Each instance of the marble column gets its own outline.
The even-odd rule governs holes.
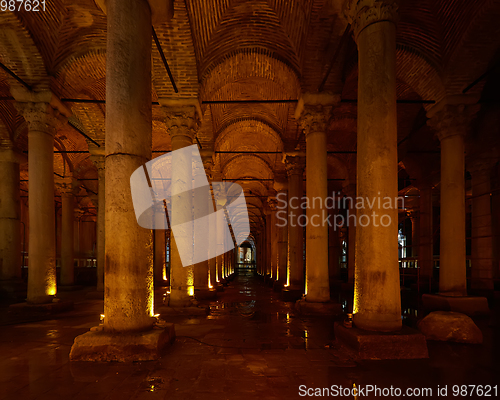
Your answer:
[[[98,183],[97,206],[97,219],[96,223],[97,227],[97,241],[96,245],[97,259],[97,291],[104,291],[104,279],[105,257],[105,178],[105,151],[104,142],[103,140],[100,147],[90,144],[89,145],[89,151],[91,155],[90,157],[97,169]]]
[[[173,152],[193,144],[195,133],[199,125],[201,114],[198,101],[192,98],[188,103],[184,102],[180,103],[175,100],[167,101],[162,101],[163,107],[166,117],[166,123],[171,140],[171,147]],[[172,191],[180,194],[172,196],[171,201],[172,215],[170,221],[171,226],[193,219],[193,198],[181,194],[192,190],[193,186],[192,156],[184,153],[178,156],[174,153],[172,164],[177,166],[172,172],[171,181]],[[192,304],[194,293],[194,266],[183,266],[176,244],[176,240],[180,239],[180,235],[192,235],[192,232],[179,232],[171,236],[172,249],[171,253],[170,284],[171,288],[169,305],[173,307],[186,307]],[[181,236],[187,240],[186,236]]]
[[[419,211],[420,221],[419,226],[420,230],[419,237],[419,244],[418,263],[420,274],[420,278],[428,282],[431,278],[432,280],[434,263],[433,256],[433,212],[432,191],[432,187],[429,183],[419,182],[418,186],[420,194],[419,203]]]
[[[278,234],[277,219],[276,215],[277,211],[277,201],[275,196],[268,198],[268,203],[270,211],[270,255],[270,259],[271,277],[274,282],[278,279]]]
[[[56,262],[55,229],[54,184],[54,159],[53,155],[54,147],[54,137],[60,113],[61,104],[53,105],[57,102],[51,93],[32,94],[32,96],[47,96],[47,102],[19,102],[18,107],[28,124],[29,212],[29,235],[28,294],[27,299],[28,303],[50,303],[56,292]]]
[[[376,331],[393,331],[401,329],[401,307],[397,239],[398,232],[397,129],[396,84],[396,32],[397,4],[395,0],[370,0],[363,2],[349,0],[346,4],[346,13],[352,25],[358,49],[359,71],[358,86],[357,173],[357,196],[367,199],[373,203],[357,210],[355,290],[354,297],[354,323],[358,328]],[[391,204],[384,202],[388,198]]]
[[[327,158],[326,131],[332,109],[339,101],[339,96],[326,93],[314,94],[307,93],[302,95],[297,107],[296,115],[301,127],[305,131],[306,145],[306,194],[308,201],[308,206],[306,210],[307,221],[306,228],[306,272],[305,301],[313,303],[324,303],[330,301],[329,273],[328,262],[328,223],[324,221],[328,214],[325,204],[327,194]]]
[[[411,233],[411,257],[417,257],[418,255],[419,244],[420,226],[420,218],[419,211],[415,210],[411,210],[407,212],[408,219],[410,218],[412,228]],[[407,257],[409,257],[407,250]]]
[[[2,139],[0,142],[0,191],[2,198],[0,202],[0,280],[19,280],[21,277],[21,220],[20,197],[20,171],[21,153],[15,147],[13,142],[9,139]]]
[[[356,225],[357,221],[356,208],[356,183],[348,183],[343,187],[344,195],[344,202],[347,209],[346,219],[347,233],[347,259],[348,279],[348,283],[352,285],[354,284],[355,276],[356,254]]]
[[[151,328],[154,322],[152,246],[152,232],[138,225],[133,205],[130,186],[130,177],[135,170],[141,167],[151,159],[152,137],[151,80],[151,11],[146,0],[107,0],[106,110],[105,227],[105,265],[104,328],[106,332],[125,331],[139,331]]]
[[[467,168],[472,176],[472,241],[471,245],[472,257],[472,264],[471,289],[487,291],[493,291],[493,279],[494,275],[493,260],[493,246],[491,200],[491,171],[495,163],[495,159],[486,158],[473,161]]]
[[[153,233],[154,237],[154,258],[153,267],[154,279],[155,285],[161,287],[164,281],[163,279],[164,275],[165,263],[165,251],[166,247],[165,236],[166,232],[162,229],[155,229]]]
[[[299,224],[299,217],[303,211],[300,206],[302,201],[303,193],[303,188],[304,158],[299,156],[291,156],[287,155],[285,160],[288,178],[288,261],[288,278],[287,283],[290,289],[299,291],[304,293],[304,279],[303,248],[304,240],[303,233],[303,229]]]
[[[275,226],[277,231],[277,281],[281,287],[286,286],[288,277],[287,270],[288,235],[288,225],[287,221],[288,213],[288,208],[283,206],[284,202],[287,202],[288,195],[287,191],[288,187],[285,175],[275,175],[274,189],[277,191],[277,198],[284,201],[278,201],[277,206]]]
[[[74,239],[75,225],[74,210],[75,206],[74,195],[75,183],[72,177],[65,177],[67,178],[58,179],[57,184],[61,194],[62,207],[61,220],[61,259],[60,280],[60,284],[64,286],[69,286],[74,285],[74,263],[75,259],[74,246]]]
[[[445,99],[433,107],[428,113],[428,123],[435,131],[441,143],[441,207],[440,236],[439,293],[448,296],[467,296],[466,265],[465,182],[464,175],[465,171],[464,156],[464,139],[471,120],[477,111],[477,107],[473,105],[458,104],[462,98]]]

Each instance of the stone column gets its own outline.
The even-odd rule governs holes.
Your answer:
[[[285,160],[288,178],[288,250],[288,278],[287,283],[290,291],[296,291],[301,294],[304,293],[303,241],[303,229],[299,224],[299,217],[303,211],[300,206],[302,201],[303,193],[303,184],[304,158],[299,156],[291,156],[287,155]]]
[[[96,245],[97,257],[97,291],[104,291],[104,279],[105,257],[105,151],[104,142],[103,140],[100,148],[92,144],[89,144],[90,157],[97,169],[98,181],[97,208],[97,219],[96,223],[97,227],[97,241]]]
[[[270,261],[271,277],[274,282],[278,279],[278,234],[277,219],[276,215],[277,211],[277,202],[276,197],[268,197],[268,203],[270,211],[270,242]]]
[[[201,113],[199,109],[199,103],[195,98],[186,102],[179,102],[175,100],[167,101],[162,101],[166,115],[166,122],[171,140],[171,147],[173,152],[193,144],[195,133],[199,125]],[[171,255],[170,284],[171,288],[169,305],[173,307],[186,307],[192,304],[194,293],[194,266],[182,266],[180,255],[175,244],[181,233],[177,232],[177,239],[174,233],[171,237],[172,250]],[[193,179],[192,160],[191,156],[177,156],[173,153],[172,164],[176,166],[172,173],[171,181],[172,192],[184,193],[193,189]],[[193,198],[181,194],[172,196],[171,200],[172,215],[170,221],[172,227],[180,221],[188,221],[193,219]],[[186,236],[193,232],[185,232]]]
[[[329,227],[328,236],[329,250],[328,248],[329,262],[329,270],[330,284],[340,281],[340,257],[341,253],[340,232],[340,227],[335,226],[335,217],[338,213],[338,210],[334,209],[329,209],[329,212],[331,224]]]
[[[299,121],[301,128],[305,131],[306,143],[306,193],[308,200],[306,234],[306,274],[305,301],[313,303],[324,303],[330,301],[330,295],[328,261],[328,223],[324,223],[324,219],[329,214],[325,206],[325,202],[327,195],[327,160],[326,131],[333,105],[338,103],[340,97],[326,93],[314,94],[305,93],[300,99],[296,112],[296,117]]]
[[[57,185],[61,193],[62,208],[61,219],[61,259],[60,284],[64,286],[69,286],[74,285],[74,262],[75,258],[74,249],[74,238],[75,224],[74,211],[75,205],[73,192],[75,188],[75,183],[72,177],[65,178],[59,179],[58,178]]]
[[[278,247],[277,252],[277,282],[280,289],[286,285],[288,280],[287,267],[288,235],[288,224],[287,220],[288,216],[288,209],[286,205],[284,207],[285,201],[287,204],[287,186],[286,177],[283,175],[278,175],[275,177],[274,188],[277,192],[277,199],[280,199],[277,204],[276,219],[275,224],[277,231],[277,243]]]
[[[135,214],[131,195],[130,180],[132,173],[151,159],[152,135],[151,80],[151,11],[146,0],[107,0],[107,7],[106,110],[105,229],[105,270],[104,327],[107,332],[124,331],[139,331],[151,328],[154,322],[153,297],[152,232],[139,226]]]
[[[49,93],[30,94],[26,95],[41,102],[19,102],[18,106],[28,125],[29,209],[29,246],[28,295],[27,299],[28,303],[50,303],[56,292],[56,262],[55,229],[54,186],[53,152],[54,148],[54,137],[61,108],[66,114],[70,113]],[[46,99],[40,99],[36,97],[46,97]],[[18,98],[15,93],[14,98]]]
[[[154,237],[154,260],[153,267],[154,279],[155,285],[161,287],[164,281],[163,279],[164,275],[165,263],[165,251],[166,247],[165,238],[165,230],[161,229],[155,229],[153,233]]]
[[[9,139],[2,139],[0,142],[0,192],[2,197],[0,203],[0,280],[20,280],[21,276],[21,230],[20,187],[20,171],[21,153],[16,150],[13,142]]]
[[[486,158],[482,158],[472,162],[468,169],[472,176],[472,241],[471,245],[472,255],[472,266],[471,289],[483,291],[493,291],[493,279],[494,275],[493,266],[493,247],[492,224],[491,201],[491,171],[495,163],[494,159]]]
[[[432,188],[430,184],[423,182],[419,182],[419,192],[420,190],[419,207],[420,223],[418,263],[420,274],[420,278],[424,281],[432,280],[434,263],[433,256],[433,217]]]
[[[420,216],[418,210],[411,210],[407,211],[408,218],[410,218],[412,228],[411,235],[411,257],[417,257],[418,255],[419,242],[420,228]],[[408,250],[407,252],[407,258],[408,256]]]
[[[344,186],[343,190],[345,195],[344,198],[344,202],[347,209],[346,221],[347,227],[347,257],[348,279],[348,283],[352,285],[354,284],[356,259],[356,226],[357,222],[356,207],[356,183],[349,183]]]
[[[396,77],[396,29],[397,5],[395,0],[371,0],[364,2],[349,0],[346,5],[346,14],[353,27],[355,40],[358,47],[359,70],[358,87],[357,176],[357,196],[376,202],[357,210],[355,290],[354,299],[354,323],[359,328],[376,331],[392,331],[401,329],[401,309],[397,239],[398,229],[397,140]],[[382,202],[390,198],[390,207],[383,207]]]
[[[428,123],[435,131],[441,143],[441,211],[440,234],[440,272],[439,293],[448,296],[467,296],[466,269],[465,182],[464,174],[465,170],[464,157],[464,139],[471,119],[477,110],[476,106],[466,106],[455,102],[463,99],[450,98],[444,100],[432,108],[428,113]]]

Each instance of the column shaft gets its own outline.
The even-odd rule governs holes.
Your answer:
[[[483,168],[479,168],[471,170],[472,176],[472,266],[471,288],[474,289],[493,291],[493,252],[492,248],[493,244],[492,229],[491,198],[490,194],[491,190],[490,172],[491,166],[488,165]]]
[[[136,169],[143,166],[151,157],[152,136],[151,107],[151,11],[146,0],[108,0],[107,6],[106,108],[105,233],[106,248],[104,314],[104,328],[108,331],[137,331],[150,328],[153,324],[153,293],[152,232],[138,225],[133,206],[130,187],[130,177]]]
[[[418,261],[420,272],[420,277],[427,281],[432,278],[433,274],[434,261],[433,258],[433,217],[432,188],[430,185],[424,185],[420,187],[420,194],[419,207],[420,221],[419,228],[420,226],[419,245]]]
[[[61,229],[61,262],[60,281],[61,285],[74,285],[74,203],[74,195],[70,192],[63,193],[61,195],[62,200]]]
[[[359,59],[358,98],[357,167],[357,196],[366,199],[365,207],[357,209],[355,286],[354,303],[354,323],[359,328],[378,331],[393,331],[401,328],[401,309],[397,241],[398,230],[397,141],[396,76],[396,30],[395,23],[397,6],[394,1],[379,1],[365,7],[363,3],[353,2],[352,14]],[[383,207],[382,203],[387,206],[387,198],[391,207]]]
[[[0,202],[0,280],[9,280],[21,277],[21,254],[20,191],[19,187],[20,177],[19,160],[11,142],[7,140],[7,143],[0,144],[0,191],[2,198]]]
[[[304,276],[303,253],[303,227],[299,225],[299,217],[302,213],[301,203],[303,195],[303,160],[299,159],[294,159],[287,157],[286,161],[287,165],[289,198],[288,213],[288,284],[291,289],[304,291]]]

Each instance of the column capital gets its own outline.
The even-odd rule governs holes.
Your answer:
[[[412,220],[419,217],[420,213],[419,210],[415,209],[408,209],[410,210],[406,210],[406,216]]]
[[[65,196],[74,195],[76,190],[78,187],[78,181],[72,177],[68,176],[70,177],[58,178],[55,180],[55,184],[57,188],[60,192],[62,196]]]
[[[300,126],[305,132],[306,136],[312,132],[326,132],[327,125],[331,116],[331,113],[334,107],[340,103],[340,95],[327,92],[323,92],[319,93],[306,93],[302,94],[298,102],[294,117],[298,120]]]
[[[67,108],[51,91],[32,92],[21,86],[12,86],[11,93],[16,101],[15,105],[17,109],[27,122],[30,130],[36,130],[45,132],[55,134],[55,130],[58,124],[66,123],[67,119],[72,115],[71,109]]]
[[[191,141],[194,139],[196,132],[200,125],[202,113],[198,99],[158,99],[165,116],[165,122],[168,132],[171,137],[180,136],[187,136]]]
[[[386,21],[397,23],[398,19],[398,0],[346,0],[344,4],[343,11],[345,17],[352,26],[353,28],[355,41],[357,41],[360,32],[368,26],[377,22]]]
[[[463,96],[449,97],[444,99],[429,110],[427,114],[428,118],[427,124],[436,132],[436,136],[440,141],[446,138],[457,135],[465,137],[471,122],[474,118],[480,107],[475,98]]]
[[[8,162],[20,164],[26,161],[26,155],[24,154],[18,149],[13,141],[9,139],[0,139],[0,162]]]
[[[276,211],[277,209],[277,204],[278,202],[275,196],[269,196],[267,199],[267,204],[266,211],[268,211],[266,214],[266,215],[271,214],[271,213]]]
[[[304,170],[305,166],[305,158],[304,156],[292,155],[285,155],[285,166],[287,174],[290,178],[291,175],[303,175]]]

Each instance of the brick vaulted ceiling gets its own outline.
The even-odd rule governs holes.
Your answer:
[[[154,27],[179,90],[175,93],[153,40],[152,101],[167,97],[198,97],[201,102],[220,100],[296,100],[302,91],[328,90],[342,94],[343,104],[335,110],[328,134],[328,151],[356,150],[356,107],[357,85],[357,51],[351,35],[341,42],[347,23],[342,14],[342,0],[175,0],[175,14],[172,20]],[[439,100],[447,94],[456,94],[493,66],[500,42],[500,2],[493,0],[401,0],[397,38],[398,98],[402,100]],[[105,100],[106,16],[94,0],[46,0],[46,12],[0,12],[0,61],[36,90],[49,89],[62,99],[92,99]],[[251,178],[243,184],[247,194],[253,194],[256,208],[260,208],[264,197],[272,187],[272,178],[284,169],[281,151],[304,147],[304,139],[294,118],[295,103],[242,103],[236,104],[202,104],[203,121],[197,137],[201,144],[217,151],[273,152],[277,154],[238,154],[216,153],[216,165],[224,178]],[[425,126],[425,104],[399,104],[398,109],[398,133],[400,141],[407,144],[401,148],[401,157],[408,149],[408,143],[416,149],[436,150],[437,143]],[[90,192],[97,192],[97,182],[88,179],[96,178],[97,173],[87,153],[56,154],[55,171],[63,176],[68,167]],[[105,105],[69,102],[76,123],[93,139],[101,138],[104,133]],[[0,135],[13,138],[22,150],[27,150],[27,129],[12,100],[1,100],[0,105]],[[66,124],[58,130],[55,150],[88,150],[87,139]],[[161,108],[153,106],[153,150],[170,150],[170,142]],[[353,155],[329,155],[329,178],[350,179],[353,173]],[[0,97],[8,99],[13,79],[0,70]],[[474,87],[471,92],[481,93],[484,81]],[[22,180],[27,179],[27,165],[22,165]],[[22,189],[27,192],[27,185],[22,181]]]

